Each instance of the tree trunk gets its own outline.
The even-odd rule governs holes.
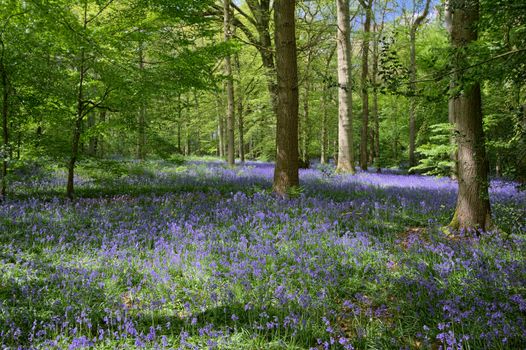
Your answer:
[[[218,123],[218,154],[220,158],[224,158],[225,156],[225,141],[224,134],[225,136],[224,128],[225,130],[224,124],[223,109],[223,105],[222,100],[220,95],[218,93],[217,97],[217,101]]]
[[[88,155],[92,157],[95,157],[97,153],[97,147],[98,141],[97,136],[92,136],[89,138],[88,151]],[[88,130],[96,126],[95,117],[95,112],[92,112],[88,114]]]
[[[237,102],[237,107],[238,127],[239,149],[239,155],[241,163],[245,162],[244,127],[244,113],[243,98],[242,94],[238,93]],[[237,71],[238,77],[241,77],[241,66],[238,54],[236,54],[234,58],[235,60],[235,64]],[[238,84],[239,87],[242,84]]]
[[[146,127],[146,103],[143,96],[141,97],[139,114],[138,123],[138,137],[137,158],[140,160],[144,160],[146,155],[145,152],[146,137],[145,133]],[[140,43],[139,48],[139,69],[141,70],[141,74],[144,70],[144,55],[143,50],[142,43]]]
[[[351,63],[351,56],[352,50],[350,40],[350,25],[349,4],[349,0],[337,0],[337,45],[338,67],[338,144],[338,152],[337,171],[342,172],[355,173],[353,147],[353,127],[352,104],[352,86]]]
[[[3,60],[4,54],[4,45],[2,41],[2,54],[0,62],[0,67],[2,83],[2,88],[3,92],[2,97],[2,131],[3,140],[2,149],[0,153],[2,157],[2,176],[1,191],[0,193],[1,199],[5,199],[7,192],[7,179],[8,163],[9,141],[8,116],[9,110],[9,92],[8,77],[7,72],[5,68]]]
[[[98,145],[98,153],[101,159],[105,157],[105,144],[103,134],[101,134],[99,138]],[[100,111],[99,117],[99,121],[103,126],[106,122],[106,114],[108,113],[104,109]]]
[[[181,95],[182,94],[178,93],[177,98],[177,117],[178,115],[177,124],[177,147],[178,153],[182,155],[183,151],[181,146],[182,134],[182,110]]]
[[[485,144],[482,119],[480,82],[466,81],[463,69],[467,65],[466,46],[477,39],[477,32],[476,25],[479,14],[479,5],[478,0],[456,0],[448,3],[447,8],[451,22],[450,33],[452,46],[456,51],[454,58],[453,65],[455,72],[453,79],[455,86],[463,82],[461,94],[452,97],[454,107],[451,111],[455,113],[454,117],[456,141],[458,146],[458,183],[459,187],[456,208],[450,227],[454,229],[477,229],[488,230],[491,226],[490,206],[488,189],[489,185],[488,176],[488,164],[486,158]]]
[[[227,162],[229,166],[235,166],[235,146],[234,123],[235,118],[234,99],[234,88],[232,70],[231,57],[228,53],[225,58],[225,63],[224,68],[227,79],[225,88],[227,93],[227,118],[226,116],[227,124]],[[230,7],[230,0],[224,0],[224,41],[229,42],[231,38],[231,30]]]
[[[375,40],[373,44],[373,61],[372,74],[373,96],[372,116],[374,123],[373,133],[374,135],[374,162],[378,173],[382,172],[381,171],[380,162],[380,131],[379,124],[378,101],[378,72],[379,50],[379,42],[381,33],[383,30],[383,21],[380,27],[380,31],[378,31],[378,27],[376,24],[374,28],[376,36]]]
[[[68,172],[66,194],[69,199],[73,199],[74,195],[74,171],[78,155],[79,146],[85,107],[84,96],[84,81],[87,73],[85,48],[81,47],[80,51],[79,72],[79,79],[77,95],[77,109],[73,132],[72,135],[72,141],[71,156],[68,165]],[[87,2],[84,2],[84,16],[83,31],[86,32],[88,22],[87,11]]]
[[[310,141],[309,134],[309,100],[310,96],[311,84],[309,77],[309,73],[312,62],[312,54],[310,51],[307,58],[306,74],[305,79],[304,93],[303,102],[303,120],[300,125],[301,141],[301,152],[300,156],[301,160],[301,165],[308,168],[309,162],[308,146]]]
[[[329,112],[327,109],[329,106],[329,95],[330,91],[329,84],[323,81],[322,95],[321,100],[322,105],[321,106],[322,111],[321,118],[321,125],[320,160],[320,164],[327,164],[329,159],[328,156],[329,151],[328,126]],[[327,69],[325,72],[327,73]]]
[[[297,65],[297,59],[295,29],[295,0],[275,0],[274,6],[276,61],[278,90],[277,133],[276,137],[277,149],[276,162],[273,187],[275,192],[281,195],[285,195],[289,189],[299,185],[298,160],[298,92]]]
[[[364,32],[364,36],[362,46],[362,66],[361,83],[362,105],[362,122],[360,146],[360,166],[362,170],[368,170],[368,154],[367,150],[368,144],[368,133],[369,111],[368,77],[368,65],[370,33],[372,10],[372,0],[368,2],[364,0],[360,0],[365,11]]]
[[[410,83],[409,88],[410,92],[410,96],[409,125],[409,168],[416,166],[415,151],[416,129],[416,118],[415,114],[416,108],[416,96],[415,98],[416,90],[416,28],[412,27],[410,31],[410,67],[409,71],[410,75]]]

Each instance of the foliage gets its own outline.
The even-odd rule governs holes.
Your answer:
[[[55,168],[54,178],[40,182],[23,182],[16,185],[17,198],[0,205],[0,342],[4,347],[43,348],[178,348],[353,349],[455,346],[475,348],[508,349],[524,348],[524,322],[526,266],[523,258],[525,219],[521,214],[526,198],[509,183],[493,182],[490,194],[495,205],[494,219],[510,236],[482,232],[479,237],[460,236],[452,239],[441,232],[440,223],[451,215],[455,201],[456,183],[443,178],[366,173],[328,176],[319,170],[302,170],[303,187],[287,199],[270,194],[273,164],[254,162],[233,169],[218,161],[191,160],[183,167],[164,162],[111,162],[81,161],[78,192],[84,196],[72,203],[47,192],[65,182],[64,173]],[[93,184],[94,169],[107,170],[108,180]]]
[[[428,143],[424,144],[417,148],[417,152],[421,155],[421,158],[418,165],[409,170],[431,175],[447,176],[451,175],[454,165],[451,156],[455,151],[456,149],[455,145],[451,142],[453,132],[453,128],[450,123],[433,124],[430,127],[431,136]]]

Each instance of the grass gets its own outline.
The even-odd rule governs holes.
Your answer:
[[[476,237],[465,235],[451,239],[440,230],[452,215],[456,185],[450,180],[415,176],[360,173],[354,176],[336,175],[326,169],[301,171],[302,187],[286,200],[271,194],[272,166],[264,163],[249,163],[231,170],[220,163],[195,160],[186,164],[161,162],[113,162],[100,169],[94,164],[80,164],[76,200],[72,203],[63,197],[64,174],[56,169],[14,184],[15,194],[0,207],[0,344],[7,349],[134,349],[138,348],[159,349],[386,349],[413,348],[518,349],[526,346],[526,327],[525,196],[506,183],[495,183],[491,192],[495,220],[508,235],[488,231]]]

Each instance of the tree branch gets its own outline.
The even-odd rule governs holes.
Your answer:
[[[428,78],[424,77],[424,79],[414,81],[410,81],[406,83],[404,83],[405,85],[413,83],[434,82],[440,81],[442,79],[456,73],[464,72],[470,69],[480,66],[498,59],[522,52],[526,52],[526,48],[521,48],[523,49],[518,49],[509,51],[489,58],[480,62],[478,62],[472,65],[458,69],[454,69],[438,76],[432,78]],[[428,75],[427,77],[432,76]]]

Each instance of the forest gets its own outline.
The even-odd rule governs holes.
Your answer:
[[[0,349],[521,349],[526,347],[526,5],[522,0],[0,0]]]

